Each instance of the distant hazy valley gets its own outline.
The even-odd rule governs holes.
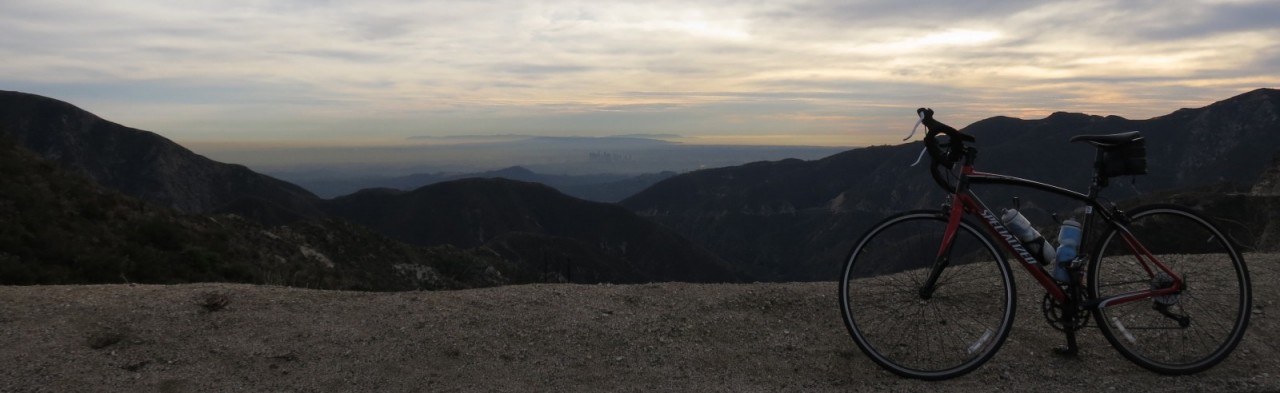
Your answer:
[[[224,148],[209,149],[204,153],[216,159],[243,164],[267,174],[299,185],[324,198],[346,195],[365,188],[389,188],[407,190],[439,182],[474,177],[500,177],[546,184],[574,197],[603,202],[616,202],[672,175],[701,169],[733,166],[753,162],[793,158],[809,160],[825,157],[849,149],[845,147],[698,145],[667,141],[672,135],[650,135],[603,137],[554,137],[519,135],[496,135],[468,137],[428,138],[428,145],[411,139],[402,147],[359,147],[281,148],[236,150]]]

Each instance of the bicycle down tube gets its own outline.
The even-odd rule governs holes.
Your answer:
[[[1006,250],[1017,257],[1024,267],[1055,300],[1062,302],[1067,300],[1067,295],[1046,271],[1038,266],[1036,260],[996,216],[969,187],[970,184],[998,184],[1031,188],[1063,196],[1087,204],[1080,249],[1085,250],[1094,221],[1094,213],[1101,215],[1102,221],[1117,228],[1125,245],[1131,250],[1138,263],[1148,274],[1154,275],[1151,265],[1173,278],[1173,286],[1154,290],[1141,290],[1088,301],[1085,307],[1105,307],[1153,297],[1174,294],[1182,290],[1183,282],[1181,277],[1147,250],[1109,210],[1100,205],[1095,197],[1052,185],[1012,176],[979,172],[973,169],[972,165],[964,165],[949,211],[948,223],[933,271],[921,290],[922,296],[927,296],[941,271],[947,267],[949,258],[948,253],[961,219],[966,214],[981,216],[987,232],[995,235]]]

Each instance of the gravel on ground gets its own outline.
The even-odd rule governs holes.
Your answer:
[[[1277,326],[1278,255],[1249,255],[1255,298],[1250,329],[1231,357],[1214,368],[1192,376],[1158,376],[1123,359],[1094,328],[1081,333],[1081,354],[1076,358],[1057,358],[1049,349],[1062,343],[1062,335],[1045,323],[1039,311],[1040,290],[1020,281],[1018,318],[1008,342],[990,362],[969,375],[939,383],[902,379],[881,369],[861,353],[846,333],[837,305],[835,283],[581,285],[563,284],[529,285],[453,291],[381,293],[328,291],[232,284],[44,286],[0,287],[0,392],[154,391],[158,392],[231,391],[327,392],[332,391],[696,391],[772,392],[869,391],[1065,391],[1280,391],[1280,330]]]

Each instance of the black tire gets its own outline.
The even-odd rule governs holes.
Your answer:
[[[1124,357],[1143,367],[1161,374],[1180,375],[1196,373],[1212,367],[1226,358],[1244,336],[1251,310],[1251,286],[1245,262],[1230,241],[1211,222],[1192,210],[1176,205],[1150,205],[1134,209],[1129,214],[1128,229],[1142,245],[1183,279],[1185,289],[1179,294],[1158,299],[1150,298],[1119,304],[1104,301],[1094,315],[1102,334]],[[1121,237],[1119,229],[1113,227],[1101,237],[1088,267],[1088,291],[1095,300],[1129,292],[1149,290],[1168,281],[1149,273],[1135,260],[1134,253]],[[1190,319],[1181,322],[1161,313],[1158,308]]]
[[[882,367],[901,376],[929,380],[940,380],[960,376],[979,367],[994,355],[1009,335],[1015,312],[1015,290],[1009,267],[989,237],[968,222],[961,222],[951,252],[951,264],[941,273],[933,294],[925,299],[919,289],[931,270],[947,225],[946,216],[940,211],[912,211],[890,217],[873,226],[853,247],[847,259],[839,284],[840,304],[846,328],[862,352]]]

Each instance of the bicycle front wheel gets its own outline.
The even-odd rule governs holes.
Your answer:
[[[1009,268],[989,237],[967,222],[961,222],[943,264],[937,264],[939,251],[947,225],[946,215],[938,211],[913,211],[893,216],[873,226],[851,249],[839,283],[840,303],[846,327],[861,351],[882,367],[901,376],[932,380],[952,378],[972,371],[991,358],[1003,343],[1011,328],[1015,310],[1015,291]],[[930,289],[924,285],[936,270],[936,284]]]
[[[1113,227],[1103,235],[1088,269],[1088,289],[1095,299],[1102,299],[1095,318],[1104,336],[1126,358],[1143,367],[1162,374],[1191,374],[1210,368],[1225,359],[1239,342],[1245,332],[1250,314],[1251,293],[1249,277],[1244,260],[1219,230],[1207,220],[1189,209],[1173,205],[1152,205],[1138,208],[1129,213],[1130,221],[1127,228],[1137,242],[1183,279],[1184,290],[1176,294],[1124,302],[1133,294],[1171,286],[1172,280],[1158,268],[1139,261],[1138,256],[1145,254],[1128,245],[1123,238],[1123,230]]]

